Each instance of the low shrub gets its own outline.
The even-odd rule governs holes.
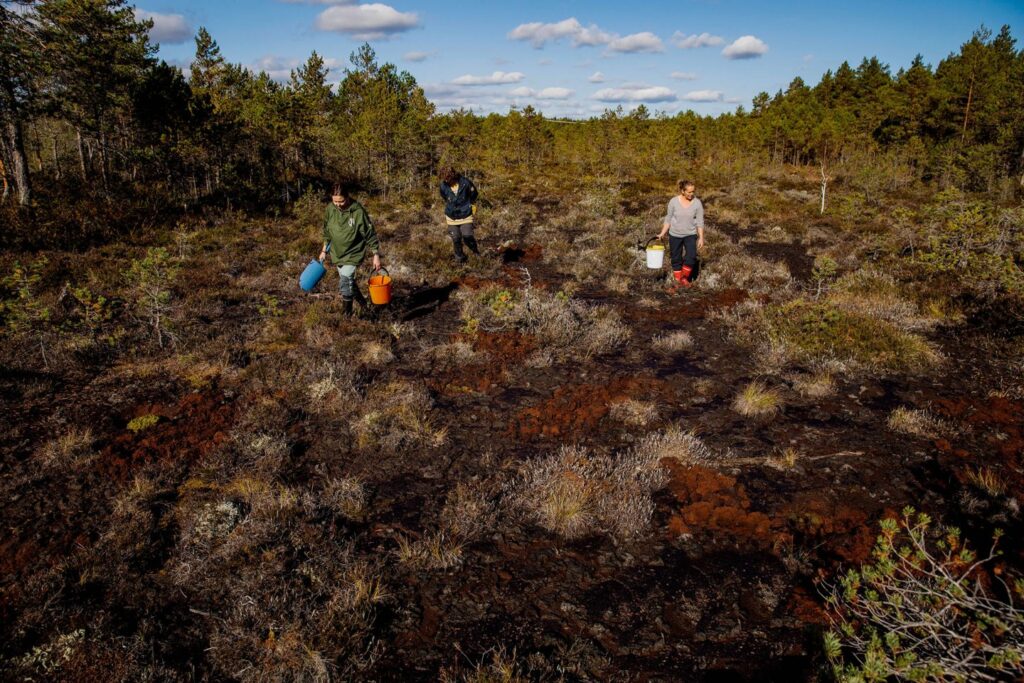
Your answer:
[[[1024,599],[1024,580],[1017,578],[1009,586],[1003,570],[987,571],[997,554],[998,531],[988,555],[980,557],[966,545],[956,528],[935,529],[929,516],[906,507],[900,519],[883,519],[871,561],[850,571],[825,591],[834,630],[825,635],[825,651],[838,680],[845,683],[894,680],[981,681],[1017,679],[1024,670],[1024,610],[1014,604],[1014,596]]]
[[[840,308],[830,303],[798,299],[784,304],[765,307],[760,314],[760,321],[770,341],[784,353],[789,360],[813,365],[835,360],[854,363],[868,370],[894,372],[922,370],[938,362],[940,356],[926,341],[883,320]]]

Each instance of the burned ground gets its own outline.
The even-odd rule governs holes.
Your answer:
[[[612,227],[577,205],[525,207],[519,219],[481,216],[482,255],[464,270],[448,265],[443,226],[378,221],[397,286],[390,307],[344,319],[328,278],[318,295],[300,296],[292,288],[312,239],[289,219],[250,221],[244,231],[198,227],[174,285],[173,346],[160,350],[143,327],[130,328],[115,340],[37,338],[51,352],[44,360],[26,337],[8,342],[0,388],[4,413],[0,595],[3,671],[12,677],[47,674],[69,680],[113,679],[454,680],[501,661],[524,678],[547,680],[815,680],[826,674],[819,641],[826,620],[819,584],[868,558],[879,519],[910,504],[960,526],[981,546],[997,526],[1006,530],[1005,564],[1021,567],[1024,397],[1012,352],[1021,343],[1010,325],[970,325],[957,315],[922,317],[930,294],[905,290],[900,300],[875,297],[868,313],[816,278],[816,257],[832,252],[842,273],[867,266],[842,260],[850,235],[820,227],[793,232],[718,223],[709,209],[709,253],[693,289],[673,293],[662,273],[648,273],[634,244],[653,229],[663,197],[632,185],[619,203],[636,219]],[[882,321],[920,341],[920,364],[901,371],[889,359],[831,351],[825,362],[803,336],[782,344],[777,311],[816,315],[826,305],[826,322],[853,340],[863,320]],[[772,391],[773,409],[760,418],[736,411],[737,395],[754,380]],[[89,255],[70,255],[70,276],[115,290],[116,275],[89,272]],[[614,468],[646,447],[656,466],[643,481]],[[896,409],[927,411],[934,419],[900,431]],[[625,490],[640,502],[614,520],[606,511]],[[673,427],[680,430],[676,451],[644,441]],[[572,535],[550,530],[543,519],[558,519]],[[546,225],[540,216],[564,215],[564,225]],[[969,346],[987,350],[964,360]],[[803,296],[805,308],[783,308]]]

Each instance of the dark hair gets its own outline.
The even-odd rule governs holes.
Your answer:
[[[695,187],[695,184],[691,181],[684,179],[678,181],[677,185],[680,192],[682,192],[687,187],[691,186]]]
[[[353,186],[351,182],[352,181],[342,180],[335,183],[332,188],[332,196],[339,195],[346,198],[346,199],[351,198],[351,194],[353,190]]]
[[[441,178],[446,184],[451,185],[458,181],[461,177],[461,174],[452,167],[449,166],[442,169],[440,175]]]

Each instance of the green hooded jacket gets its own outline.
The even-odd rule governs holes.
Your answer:
[[[334,266],[358,265],[363,259],[368,248],[373,255],[379,252],[379,242],[371,220],[364,207],[358,201],[352,200],[345,209],[339,209],[332,203],[327,205],[323,228],[323,239],[325,243],[330,242],[329,252]]]

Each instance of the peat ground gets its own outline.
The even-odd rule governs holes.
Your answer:
[[[495,285],[513,291],[561,292],[570,278],[526,228],[499,237],[481,228],[485,256],[428,282],[397,274],[393,303],[369,316],[342,318],[330,274],[318,297],[300,297],[291,288],[303,262],[275,259],[275,249],[302,240],[291,221],[260,222],[261,249],[248,251],[242,238],[202,243],[174,289],[184,306],[174,356],[149,346],[129,359],[96,353],[66,361],[6,363],[0,376],[0,410],[3,414],[0,558],[0,670],[12,678],[47,675],[65,680],[164,679],[315,680],[324,674],[351,680],[433,680],[473,676],[505,662],[527,680],[792,681],[828,679],[820,644],[826,620],[818,583],[869,558],[879,519],[909,504],[962,527],[983,548],[997,525],[1007,531],[1003,562],[1024,567],[1019,497],[1024,489],[1024,401],[997,388],[1008,361],[995,353],[1007,328],[961,323],[924,332],[945,360],[922,373],[836,373],[831,394],[815,397],[799,391],[800,366],[769,374],[726,321],[730,310],[773,296],[756,288],[704,285],[673,295],[637,262],[626,288],[610,289],[600,276],[573,287],[574,298],[616,313],[631,335],[611,352],[563,354],[537,361],[544,344],[520,326],[468,327],[459,302]],[[523,464],[571,444],[618,454],[671,425],[694,431],[713,456],[696,463],[663,460],[665,484],[653,493],[653,512],[645,532],[627,539],[596,531],[569,540],[505,509]],[[755,228],[711,223],[708,231],[769,264],[784,264],[796,287],[809,287],[814,257],[801,237],[771,243]],[[430,407],[408,409],[440,433],[435,440],[390,439],[362,426],[376,403],[386,413],[398,385],[425,389]],[[352,567],[362,567],[384,587],[349,619],[319,621],[335,602],[320,584],[356,585]],[[459,487],[472,491],[488,510],[483,529],[447,546],[440,537]],[[767,417],[744,417],[732,407],[737,391],[759,378],[781,396],[780,410]],[[954,428],[949,433],[916,436],[891,429],[889,418],[897,407],[926,410]],[[357,480],[366,496],[352,515],[324,511],[325,482]],[[59,435],[89,427],[85,450],[67,463],[43,465],[41,451]],[[641,425],[623,420],[613,407],[631,401],[655,407],[656,417]],[[307,392],[330,373],[354,375],[353,393]],[[676,350],[657,350],[653,339],[685,331],[693,342]],[[384,222],[385,243],[411,243],[414,235]],[[253,446],[243,455],[238,443],[255,433],[283,446]],[[971,474],[998,471],[1000,486],[986,491]],[[424,561],[409,560],[417,542],[436,542]],[[224,511],[211,530],[195,521],[211,510]],[[459,357],[431,355],[447,345],[464,351]]]

